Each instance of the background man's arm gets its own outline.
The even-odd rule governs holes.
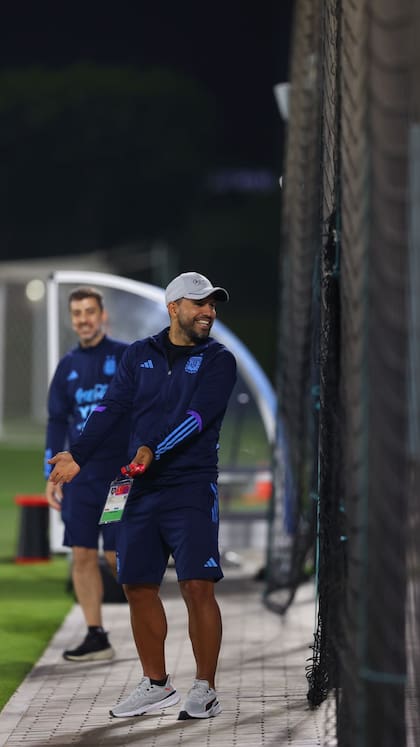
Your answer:
[[[48,463],[54,466],[50,474],[48,482],[54,486],[58,486],[61,484],[70,482],[80,471],[80,466],[75,461],[69,451],[63,451],[48,460]]]

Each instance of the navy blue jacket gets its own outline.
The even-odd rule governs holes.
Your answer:
[[[114,340],[105,336],[97,346],[83,348],[79,345],[70,351],[60,360],[50,385],[48,397],[48,419],[46,439],[45,466],[45,475],[47,479],[52,467],[47,464],[47,459],[66,448],[81,434],[88,417],[105,395],[123,354],[128,347],[127,343]],[[129,428],[126,417],[125,422],[121,420],[113,431],[101,443],[101,448],[94,455],[94,461],[98,461],[97,474],[103,474],[105,460],[117,460],[124,464],[128,457],[128,446]],[[111,474],[110,479],[114,478],[116,474]]]
[[[170,370],[164,344],[167,328],[156,335],[133,343],[124,354],[116,374],[104,398],[91,415],[81,437],[69,447],[73,457],[80,467],[87,462],[106,434],[112,430],[120,417],[127,412],[131,412],[130,458],[134,457],[139,446],[146,445],[153,451],[154,459],[146,473],[139,478],[146,489],[153,486],[217,479],[218,445],[221,424],[236,378],[236,362],[234,356],[221,344],[211,338],[188,349],[174,361],[172,370]]]

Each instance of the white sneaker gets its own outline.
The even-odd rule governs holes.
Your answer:
[[[147,713],[160,710],[178,703],[181,698],[173,686],[168,675],[166,685],[162,686],[151,684],[149,677],[143,677],[140,682],[128,698],[119,703],[110,710],[110,715],[114,717],[123,717],[138,716]]]
[[[210,688],[207,680],[202,680],[196,679],[186,698],[183,708],[179,713],[178,720],[184,720],[198,718],[208,718],[216,716],[221,713],[221,707],[218,701],[216,691],[212,688]]]

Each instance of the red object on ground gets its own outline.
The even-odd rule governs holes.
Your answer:
[[[34,494],[30,494],[26,495],[16,495],[14,498],[15,503],[19,505],[32,506],[48,506],[48,502],[45,495],[41,494],[38,495]]]
[[[272,493],[272,482],[268,480],[264,480],[256,483],[256,493],[258,500],[263,502],[270,500]]]
[[[45,562],[50,561],[49,530],[49,504],[44,494],[19,494],[14,497],[14,502],[21,507],[17,555],[14,562],[21,564],[27,564]]]

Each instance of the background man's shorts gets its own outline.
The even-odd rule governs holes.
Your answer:
[[[97,549],[100,535],[103,539],[103,549],[107,551],[115,551],[116,525],[112,524],[99,527],[99,521],[109,489],[110,483],[117,475],[122,464],[119,459],[115,466],[115,475],[108,463],[106,471],[107,475],[106,479],[99,478],[92,472],[84,468],[79,476],[70,483],[64,485],[61,516],[65,526],[63,545],[72,547],[76,546]]]
[[[219,523],[217,487],[215,483],[203,482],[167,487],[144,494],[138,486],[141,477],[132,487],[121,522],[117,526],[117,565],[119,582],[127,584],[161,584],[170,554],[174,557],[178,580],[199,579],[218,581],[223,577],[218,546],[218,533]]]

